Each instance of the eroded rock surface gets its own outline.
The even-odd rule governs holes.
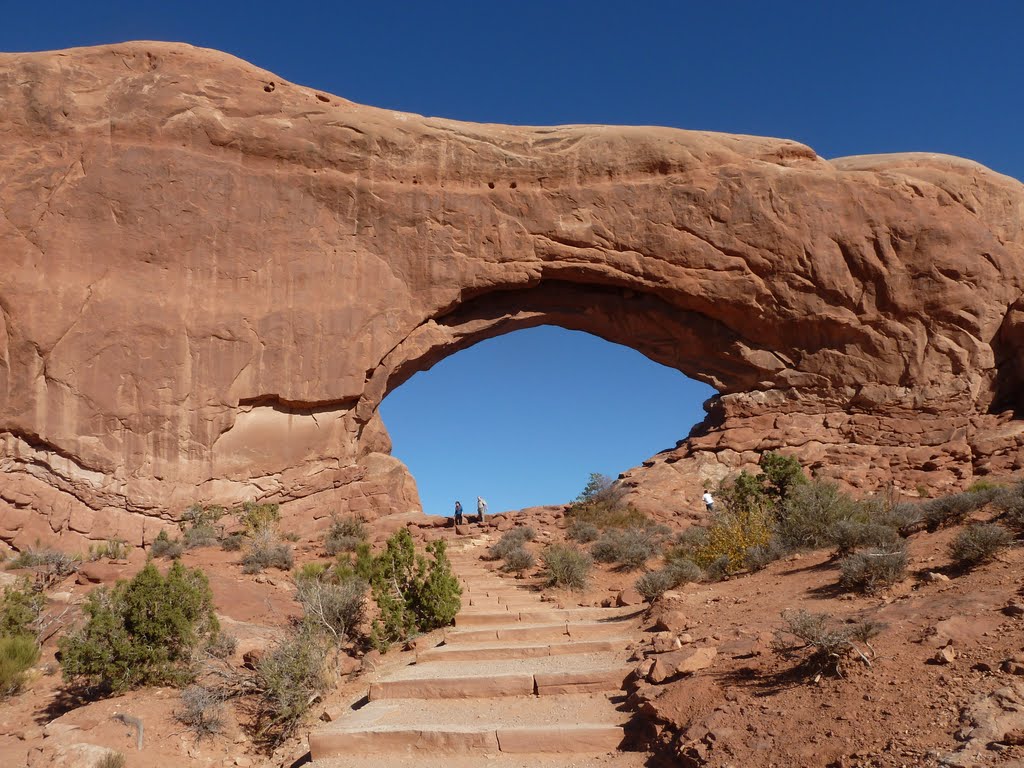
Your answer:
[[[925,153],[826,160],[793,141],[653,128],[578,126],[534,128],[468,124],[367,107],[290,83],[228,55],[178,44],[129,43],[48,53],[0,55],[0,180],[0,537],[18,542],[56,535],[147,540],[192,501],[280,500],[296,521],[348,510],[369,516],[416,510],[419,498],[406,469],[393,458],[376,407],[391,389],[444,357],[490,336],[541,324],[556,324],[618,341],[717,388],[706,422],[688,439],[627,475],[639,501],[665,511],[693,509],[701,484],[753,462],[762,449],[787,448],[813,467],[841,467],[845,479],[866,490],[890,483],[963,486],[976,474],[1020,469],[1024,439],[1021,348],[1024,341],[1024,186],[967,160]]]

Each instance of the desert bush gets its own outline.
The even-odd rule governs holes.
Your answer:
[[[273,528],[280,520],[279,504],[260,504],[253,502],[245,502],[237,513],[239,521],[249,536],[253,536],[263,530]]]
[[[202,527],[215,527],[219,522],[229,511],[224,507],[217,505],[210,505],[206,506],[199,504],[193,504],[182,513],[181,523],[183,526]]]
[[[986,479],[978,479],[971,484],[967,489],[967,492],[972,493],[989,493],[1001,491],[1003,487],[1002,485]]]
[[[359,543],[365,540],[367,536],[364,524],[353,516],[345,519],[334,518],[324,538],[324,549],[328,555],[334,556],[341,552],[350,552],[355,550]]]
[[[323,562],[306,562],[296,569],[294,577],[297,583],[304,581],[310,581],[321,580],[327,578],[330,572],[329,566]]]
[[[83,609],[87,619],[85,625],[60,640],[61,664],[65,679],[71,682],[82,682],[116,692],[147,684],[178,684],[189,681],[192,671],[190,665],[192,650],[216,634],[220,629],[214,613],[212,595],[206,577],[199,569],[187,569],[176,561],[164,578],[152,563],[148,563],[130,582],[120,581],[111,589],[100,587],[90,593]]]
[[[447,556],[445,542],[440,540],[427,544],[426,555],[417,555],[411,535],[407,529],[401,529],[389,538],[384,551],[374,558],[372,564],[372,588],[379,615],[373,622],[371,640],[376,647],[385,650],[394,642],[403,640],[415,632],[427,631],[451,624],[461,605],[461,591]]]
[[[950,544],[949,549],[950,556],[957,567],[968,569],[992,560],[1001,551],[1010,545],[1013,540],[1011,532],[999,523],[983,523],[968,526],[961,531]]]
[[[599,562],[617,564],[624,570],[636,570],[643,567],[648,559],[660,553],[662,545],[662,537],[656,529],[649,527],[630,527],[628,528],[607,530],[591,548],[592,557]]]
[[[182,535],[182,544],[186,550],[212,546],[216,545],[219,539],[217,530],[212,525],[197,525],[186,528]]]
[[[902,536],[911,534],[923,525],[924,505],[920,503],[896,503],[882,508],[869,517],[871,522],[893,528]]]
[[[600,535],[600,530],[592,523],[583,520],[573,519],[569,524],[567,528],[567,534],[568,538],[579,543],[589,543],[596,540]]]
[[[224,728],[224,715],[223,711],[224,695],[221,691],[197,685],[193,685],[184,689],[181,694],[181,708],[174,712],[175,719],[187,727],[199,739],[220,734]]]
[[[244,546],[246,539],[245,535],[240,532],[234,532],[221,539],[221,548],[225,551],[240,551]]]
[[[30,548],[21,552],[8,565],[8,569],[30,568],[35,571],[37,580],[45,587],[58,583],[76,571],[80,565],[81,559],[79,555],[48,549],[34,550]]]
[[[521,573],[535,566],[535,558],[533,554],[524,547],[520,546],[507,552],[504,556],[503,570],[510,572]]]
[[[255,723],[257,740],[269,746],[277,746],[293,734],[308,712],[315,698],[328,689],[330,682],[325,668],[329,650],[323,638],[312,632],[300,630],[289,634],[274,645],[257,663],[249,684],[256,697]]]
[[[778,512],[776,524],[776,534],[781,544],[788,549],[815,549],[825,547],[832,543],[830,534],[837,522],[864,517],[856,501],[840,491],[837,484],[819,481],[811,481],[793,487]]]
[[[1001,489],[993,501],[1001,513],[1001,522],[1018,534],[1024,533],[1024,482],[1019,482],[1010,487]]]
[[[126,559],[128,550],[126,542],[119,540],[108,540],[102,544],[89,546],[89,561],[95,561],[103,559],[117,560]]]
[[[545,571],[546,582],[549,587],[561,587],[576,591],[582,590],[586,587],[592,565],[591,557],[576,546],[559,544],[550,544],[542,551],[541,558]]]
[[[214,658],[225,659],[233,656],[237,648],[237,637],[223,632],[219,632],[209,637],[205,647],[207,653]]]
[[[24,685],[27,671],[36,664],[39,658],[39,647],[34,637],[27,635],[19,634],[17,635],[0,635],[0,699],[18,693]]]
[[[14,585],[5,587],[0,605],[0,636],[28,635],[35,636],[38,622],[45,606],[46,599],[42,592],[34,589],[30,581],[23,577]]]
[[[243,573],[248,574],[260,573],[265,569],[273,567],[282,570],[290,570],[294,564],[294,557],[290,546],[282,541],[274,529],[270,527],[262,527],[255,530],[250,539],[247,548],[242,557]]]
[[[753,546],[746,550],[743,565],[752,572],[761,571],[771,563],[777,561],[786,555],[786,550],[776,537],[771,537],[766,543]]]
[[[517,549],[521,549],[526,542],[531,541],[536,537],[536,531],[531,527],[527,526],[513,529],[504,533],[496,543],[489,548],[489,556],[493,559],[504,559],[507,553]]]
[[[987,504],[994,498],[995,492],[984,491],[979,493],[966,492],[953,494],[929,500],[922,505],[922,518],[927,530],[932,531],[960,523],[969,515]]]
[[[889,548],[874,547],[852,553],[843,558],[840,563],[841,573],[840,582],[844,589],[870,594],[899,582],[905,578],[909,558],[905,546],[902,542]]]
[[[708,528],[700,526],[692,526],[675,535],[669,543],[664,555],[666,561],[681,559],[693,560],[700,551],[709,544]]]
[[[838,556],[845,556],[859,549],[867,547],[891,550],[897,547],[901,539],[897,530],[887,525],[871,522],[864,522],[859,520],[843,519],[833,524],[828,533],[828,537],[836,548]]]
[[[354,635],[364,618],[365,604],[369,584],[357,577],[353,577],[336,584],[314,579],[305,579],[298,582],[297,599],[304,609],[305,619],[315,630],[326,634],[334,645],[341,645]]]
[[[609,477],[593,472],[586,486],[566,511],[566,516],[570,524],[574,521],[591,524],[600,529],[645,526],[649,521],[645,515],[622,501],[626,490],[619,486]]]
[[[813,614],[803,610],[793,611],[783,611],[784,627],[776,631],[773,651],[787,658],[801,658],[800,671],[811,675],[828,674],[842,674],[842,665],[849,656],[855,655],[867,662],[868,656],[857,646],[858,642],[870,650],[869,640],[883,630],[885,626],[872,620],[864,620],[842,624],[837,623],[827,614]]]
[[[666,562],[666,564],[662,570],[666,572],[670,578],[671,584],[670,588],[676,588],[685,584],[690,583],[699,582],[703,577],[703,573],[699,566],[691,560],[684,558],[678,558]]]
[[[644,597],[647,602],[652,603],[659,598],[667,591],[673,587],[671,575],[664,569],[645,573],[635,582],[635,587],[640,594]]]
[[[177,539],[172,540],[165,530],[161,530],[152,544],[150,548],[150,554],[154,557],[176,560],[180,558],[184,551],[184,545]]]

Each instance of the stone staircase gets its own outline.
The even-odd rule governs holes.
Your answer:
[[[310,751],[315,768],[360,768],[372,766],[416,766],[420,768],[465,768],[482,764],[504,768],[563,768],[594,765],[636,768],[645,764],[644,754],[620,751],[629,714],[617,708],[628,669],[626,648],[636,626],[635,609],[563,608],[541,601],[530,583],[499,575],[479,559],[487,540],[453,539],[449,555],[463,587],[463,605],[453,628],[446,632],[443,644],[417,653],[416,663],[384,674],[370,684],[366,704],[309,735]]]

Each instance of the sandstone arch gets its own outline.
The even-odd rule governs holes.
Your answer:
[[[659,509],[678,508],[700,480],[741,466],[763,448],[788,447],[813,464],[839,464],[850,481],[867,489],[888,482],[963,485],[978,472],[1018,469],[1024,443],[1019,397],[1024,250],[1024,191],[1020,183],[965,160],[922,153],[826,161],[797,142],[653,128],[574,126],[543,128],[473,125],[365,107],[294,85],[224,54],[169,43],[134,43],[60,52],[0,56],[0,129],[10,150],[0,160],[0,468],[0,536],[11,540],[52,533],[139,539],[194,499],[280,498],[300,517],[342,508],[379,514],[416,508],[415,487],[389,449],[375,406],[403,378],[467,344],[513,328],[549,321],[620,341],[717,387],[707,423],[692,437],[627,477]]]

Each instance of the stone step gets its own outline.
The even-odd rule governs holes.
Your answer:
[[[371,684],[368,697],[371,702],[389,699],[461,699],[559,695],[619,691],[630,672],[629,668],[612,666],[607,668],[513,674],[440,677],[419,677],[387,680]]]
[[[448,645],[471,642],[516,641],[563,641],[568,638],[577,639],[603,639],[626,636],[631,626],[626,622],[605,622],[603,623],[566,623],[501,627],[490,629],[471,629],[446,631],[444,643]]]
[[[484,766],[488,768],[593,768],[596,764],[603,768],[648,768],[648,758],[646,753],[638,752],[609,752],[590,754],[555,754],[535,753],[529,754],[501,753],[489,754],[485,756],[449,754],[435,757],[418,753],[403,754],[399,753],[389,753],[385,764],[378,756],[349,755],[341,758],[326,758],[307,765],[311,768],[480,768]]]
[[[565,642],[542,644],[487,644],[477,645],[468,643],[451,646],[440,646],[417,652],[417,663],[433,661],[467,661],[536,658],[543,657],[617,651],[623,649],[623,643],[616,640],[581,640],[573,641],[567,637]]]
[[[315,765],[320,766],[332,758],[348,758],[359,753],[421,755],[432,757],[443,754],[469,754],[487,756],[499,754],[600,754],[614,751],[624,742],[625,732],[621,725],[580,724],[561,726],[534,726],[491,729],[460,728],[441,726],[395,730],[385,729],[371,729],[363,731],[325,730],[309,734],[310,754]],[[423,765],[418,759],[415,765]]]
[[[619,618],[640,613],[635,607],[625,608],[581,608],[565,609],[536,607],[532,609],[486,611],[476,610],[471,606],[468,610],[464,608],[455,618],[455,627],[480,627],[500,625],[517,622],[527,624],[535,624],[594,620]]]

